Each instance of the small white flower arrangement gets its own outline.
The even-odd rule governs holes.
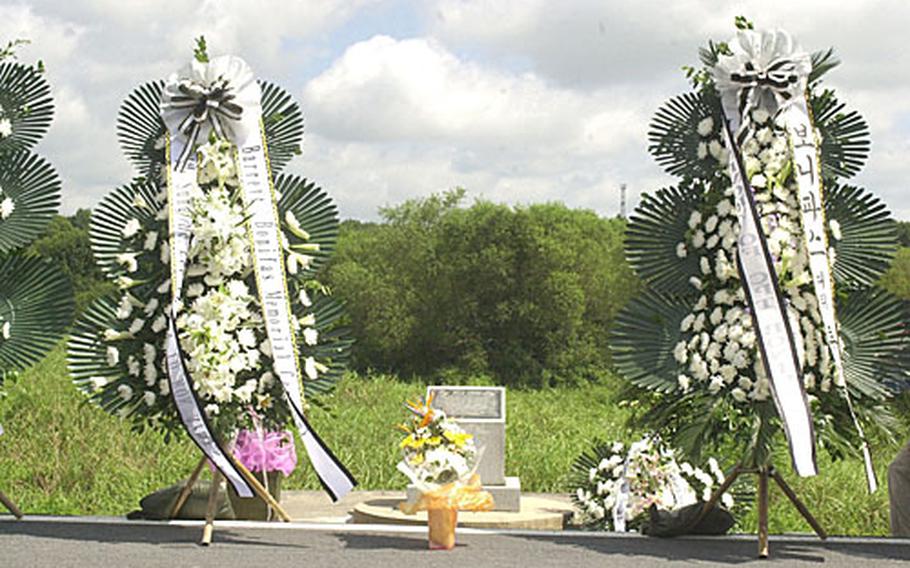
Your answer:
[[[13,199],[9,196],[5,194],[2,187],[0,187],[0,220],[6,220],[11,216],[15,209],[15,203]]]
[[[622,442],[598,444],[590,451],[580,456],[573,465],[574,487],[572,498],[584,525],[602,530],[617,530],[614,515],[623,515],[626,526],[633,529],[638,528],[651,506],[670,511],[709,500],[718,486],[724,482],[724,475],[715,458],[708,459],[705,467],[696,467],[687,461],[678,462],[676,452],[666,447],[655,437],[645,437],[629,445]],[[721,503],[731,509],[735,503],[730,492],[722,494]]]

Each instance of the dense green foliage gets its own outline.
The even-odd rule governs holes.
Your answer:
[[[80,209],[73,216],[67,217],[57,215],[51,220],[42,236],[30,245],[29,250],[41,256],[52,260],[72,282],[75,296],[76,314],[80,314],[93,300],[113,290],[114,286],[105,279],[100,269],[94,260],[91,248],[88,231],[91,212],[86,209]]]
[[[910,301],[910,247],[904,245],[897,253],[889,270],[883,276],[880,285],[896,296],[906,300]]]
[[[372,368],[404,375],[416,374],[456,382],[468,376],[487,376],[499,384],[540,387],[581,383],[603,377],[609,368],[607,334],[614,315],[638,289],[638,283],[624,259],[622,248],[624,220],[601,218],[591,211],[572,210],[558,203],[513,207],[480,201],[467,208],[459,207],[464,191],[454,191],[381,210],[383,224],[346,224],[326,280],[338,297],[346,301],[357,340],[356,359],[358,369]]]

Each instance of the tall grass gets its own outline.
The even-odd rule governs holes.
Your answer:
[[[123,422],[86,403],[67,378],[63,351],[59,349],[7,387],[8,396],[0,402],[0,421],[7,433],[0,437],[0,487],[28,513],[98,515],[121,515],[136,507],[141,496],[186,477],[198,460],[198,449],[183,436],[165,445],[160,433],[133,433]],[[519,475],[524,492],[568,492],[566,478],[571,462],[597,438],[630,440],[632,434],[624,430],[626,411],[617,404],[612,383],[573,389],[509,390],[507,394],[507,475]],[[363,376],[351,375],[345,378],[328,402],[331,411],[313,406],[309,414],[314,427],[358,479],[360,489],[402,489],[407,481],[395,470],[400,435],[393,427],[406,416],[402,401],[424,394],[426,384],[400,381],[386,375]],[[782,453],[777,461],[795,489],[831,534],[880,535],[888,534],[888,505],[886,486],[870,497],[866,492],[862,464],[857,458],[832,464],[821,456],[821,476],[797,480]],[[780,492],[771,487],[771,530],[775,532],[805,532],[810,530]],[[286,488],[319,489],[319,484],[301,451],[299,467],[287,482]],[[880,479],[885,486],[887,466],[899,447],[879,444],[875,449]],[[754,509],[740,520],[740,529],[755,531]]]

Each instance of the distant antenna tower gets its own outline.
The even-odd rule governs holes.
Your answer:
[[[623,182],[620,187],[621,196],[620,203],[620,217],[626,218],[626,199],[627,185]]]

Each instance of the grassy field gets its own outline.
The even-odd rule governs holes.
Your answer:
[[[118,420],[85,403],[66,377],[63,350],[57,350],[7,388],[8,397],[0,401],[0,422],[7,431],[0,439],[0,488],[30,513],[120,515],[137,507],[140,497],[186,476],[198,460],[197,449],[185,438],[166,445],[157,433],[136,434]],[[577,389],[508,392],[507,474],[520,476],[525,491],[567,492],[566,477],[571,461],[595,439],[629,439],[623,427],[626,414],[612,398],[613,388],[606,384]],[[387,376],[348,376],[330,401],[331,412],[314,409],[311,417],[315,428],[356,476],[362,489],[404,488],[405,478],[395,470],[399,436],[393,426],[404,417],[403,401],[423,393],[425,385],[401,382]],[[887,487],[870,496],[866,494],[861,460],[831,463],[822,458],[820,477],[800,481],[783,467],[796,489],[832,534],[883,535],[888,533]],[[772,490],[771,531],[777,532],[810,530],[777,490]],[[319,485],[302,455],[301,465],[285,487],[318,489]],[[899,448],[879,445],[875,451],[881,482],[885,485],[887,464]],[[741,519],[740,530],[755,530],[754,511]]]

